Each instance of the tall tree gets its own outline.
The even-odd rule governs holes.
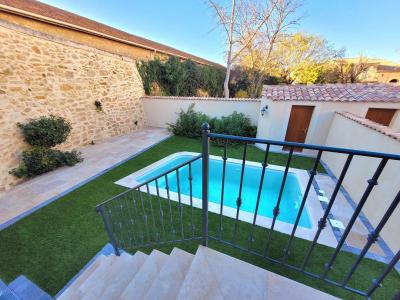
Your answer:
[[[229,99],[229,80],[232,66],[246,49],[251,49],[254,47],[266,47],[271,51],[278,35],[288,26],[288,19],[296,10],[298,6],[297,0],[265,0],[261,1],[253,0],[232,0],[230,7],[225,7],[219,4],[214,0],[208,0],[209,7],[214,11],[218,23],[226,34],[227,45],[226,62],[226,74],[224,84],[224,96]],[[268,41],[268,45],[263,44]]]
[[[273,58],[275,63],[275,71],[285,82],[289,84],[295,81],[299,83],[314,83],[317,79],[321,64],[325,63],[342,55],[343,50],[337,50],[325,39],[319,36],[302,33],[294,33],[296,34],[289,35],[280,40],[273,54]]]

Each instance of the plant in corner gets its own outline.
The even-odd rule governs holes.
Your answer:
[[[22,152],[22,160],[19,167],[9,172],[19,178],[25,177],[29,178],[55,169],[62,166],[71,166],[82,161],[83,159],[80,153],[74,150],[64,152],[59,150],[53,149],[53,147],[66,141],[72,128],[70,123],[61,117],[52,115],[50,116],[31,120],[25,124],[17,124],[21,130],[25,141],[33,147],[30,149]]]

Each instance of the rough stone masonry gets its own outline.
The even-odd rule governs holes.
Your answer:
[[[73,129],[67,142],[60,147],[63,149],[73,149],[109,137],[124,134],[143,127],[145,122],[143,107],[140,97],[144,94],[142,83],[137,71],[135,61],[129,58],[112,54],[82,45],[66,41],[37,32],[12,25],[6,26],[2,23],[0,27],[0,185],[0,191],[8,188],[19,181],[8,172],[19,164],[21,151],[27,147],[17,126],[18,122],[25,122],[30,119],[52,114],[62,116],[71,122]],[[102,111],[96,110],[95,101],[102,102]]]

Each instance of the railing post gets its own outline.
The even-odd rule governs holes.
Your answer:
[[[209,124],[205,122],[202,126],[202,236],[203,240],[202,245],[204,246],[208,246],[208,203],[209,181],[209,138],[208,134],[210,133]]]
[[[105,227],[107,233],[110,241],[112,245],[116,256],[120,256],[120,252],[118,248],[118,246],[112,231],[111,226],[107,217],[104,211],[104,207],[102,205],[98,207],[97,206],[96,211],[101,214]]]

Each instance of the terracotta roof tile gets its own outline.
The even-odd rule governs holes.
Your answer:
[[[184,58],[188,58],[200,63],[210,65],[220,65],[202,58],[150,40],[120,30],[92,20],[58,8],[33,0],[0,0],[0,5],[6,6],[51,19],[83,28],[116,38],[121,40],[125,40],[138,45],[141,45],[147,48],[154,49],[159,52],[179,56]]]
[[[323,84],[319,85],[264,85],[263,97],[277,101],[331,101],[354,102],[400,102],[400,86],[391,84]]]
[[[338,114],[342,116],[358,123],[369,128],[385,135],[394,139],[398,141],[400,141],[400,132],[388,127],[359,116],[356,115],[348,112],[335,112]]]

